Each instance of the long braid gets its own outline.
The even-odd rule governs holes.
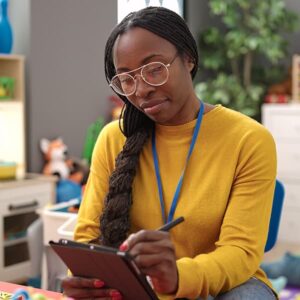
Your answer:
[[[100,218],[101,244],[117,247],[125,240],[130,229],[130,208],[132,204],[132,184],[135,176],[140,154],[152,131],[154,122],[132,105],[125,96],[119,96],[125,103],[124,111],[120,119],[120,129],[127,138],[122,151],[119,154],[116,159],[115,169],[112,173],[109,180],[109,190],[106,196],[104,208],[103,212]],[[198,69],[198,60],[197,45],[184,20],[177,14],[167,9],[160,7],[149,7],[147,8],[130,14],[121,21],[113,30],[106,44],[105,53],[105,71],[106,79],[109,83],[111,79],[116,73],[113,58],[113,49],[116,39],[121,35],[132,28],[136,27],[140,27],[152,32],[172,43],[177,49],[179,55],[186,55],[194,62],[194,67],[191,73],[193,79]]]
[[[130,228],[129,212],[132,202],[132,183],[135,175],[140,153],[144,144],[148,138],[149,135],[147,130],[143,129],[128,137],[122,151],[119,154],[116,159],[116,167],[110,176],[108,193],[105,199],[105,207],[102,215],[100,219],[100,229],[102,233],[101,238],[101,243],[105,245],[118,247],[121,241],[124,241]]]

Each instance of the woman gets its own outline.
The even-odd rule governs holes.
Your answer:
[[[105,71],[108,82],[125,103],[123,118],[118,122],[109,123],[99,136],[93,155],[90,175],[78,217],[75,239],[82,242],[89,242],[96,239],[103,245],[114,246],[131,253],[142,272],[151,278],[155,290],[162,299],[186,298],[191,299],[213,296],[217,299],[276,299],[265,274],[259,267],[263,255],[268,229],[276,172],[276,159],[274,142],[270,135],[261,125],[249,118],[221,106],[212,106],[197,99],[191,82],[198,69],[198,57],[196,44],[185,22],[174,12],[160,7],[149,7],[129,15],[114,28],[106,44],[105,57]],[[106,288],[100,279],[88,279],[69,277],[62,282],[66,295],[76,298],[123,299],[118,290]],[[170,233],[155,231],[161,224],[184,215],[185,221],[171,230]]]

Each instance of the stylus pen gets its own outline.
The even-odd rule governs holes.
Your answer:
[[[184,221],[184,217],[180,216],[182,217],[176,218],[178,219],[173,220],[159,228],[158,230],[161,231],[167,231],[169,230],[178,224]]]

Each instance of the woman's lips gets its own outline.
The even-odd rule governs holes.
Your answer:
[[[140,106],[141,109],[147,114],[155,114],[159,112],[162,108],[163,106],[166,102],[166,100],[152,100],[154,101],[149,101],[143,102]]]

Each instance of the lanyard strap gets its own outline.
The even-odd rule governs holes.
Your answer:
[[[156,148],[155,129],[153,129],[152,140],[152,151],[155,169],[157,183],[159,195],[160,203],[162,214],[162,216],[164,223],[170,222],[173,218],[178,201],[180,192],[182,186],[184,174],[189,160],[194,148],[195,143],[197,139],[202,120],[203,115],[204,111],[204,104],[201,102],[196,124],[193,134],[192,139],[189,150],[186,160],[184,168],[178,182],[169,213],[167,219],[165,215],[165,206],[163,197],[162,184],[159,167],[158,161],[158,157]]]

